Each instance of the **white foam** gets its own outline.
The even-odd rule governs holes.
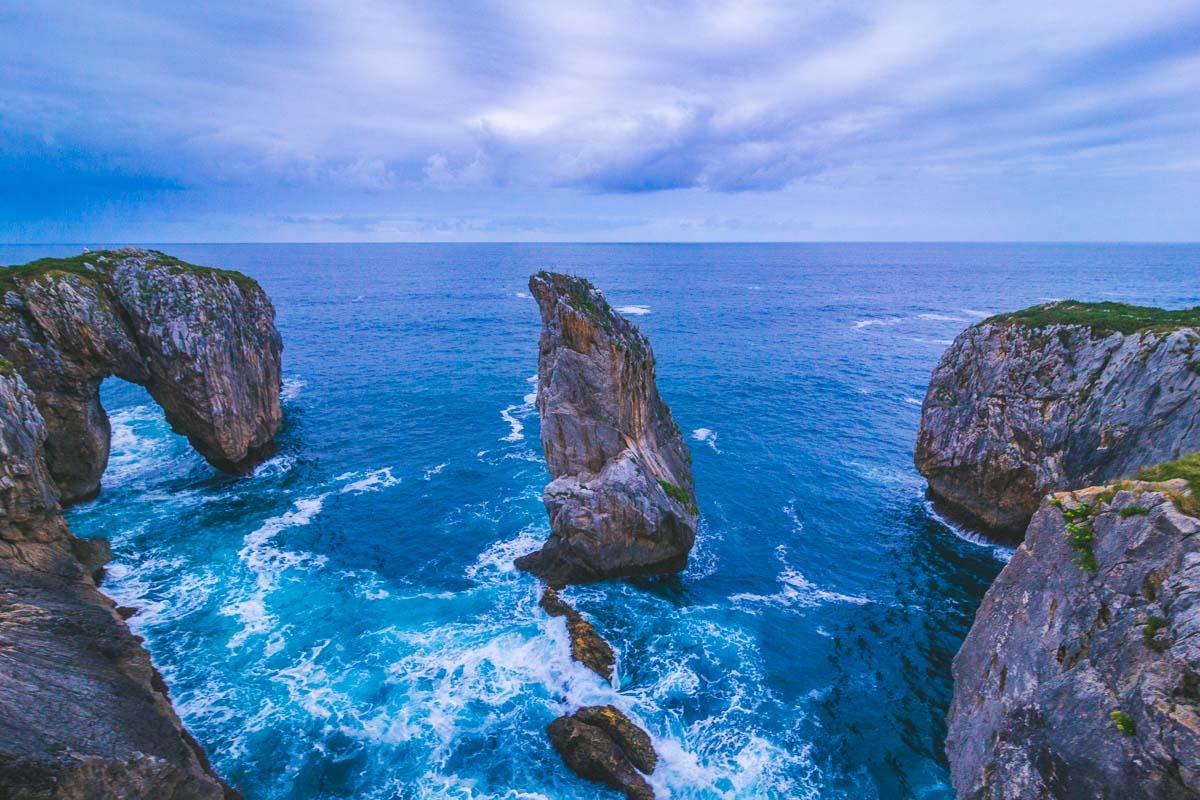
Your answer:
[[[493,543],[479,555],[474,563],[466,568],[465,575],[471,579],[478,579],[499,574],[508,574],[516,571],[513,561],[517,557],[539,549],[548,535],[544,527],[537,525],[529,525],[522,529],[515,538]]]
[[[999,561],[1007,563],[1015,553],[1015,549],[989,540],[979,533],[962,528],[952,522],[940,514],[931,500],[925,498],[922,502],[927,514],[957,537],[973,545],[985,548]]]
[[[501,417],[510,425],[510,433],[502,438],[503,441],[514,442],[522,441],[525,438],[522,432],[524,427],[521,421],[514,417],[512,413],[521,407],[517,405],[510,405],[501,411]]]
[[[307,384],[304,380],[297,378],[285,378],[282,382],[282,386],[279,398],[283,401],[290,401],[296,398]]]
[[[651,313],[651,308],[647,305],[633,304],[616,307],[616,310],[625,315],[632,315],[634,316],[647,315]]]
[[[963,323],[968,321],[966,318],[937,313],[922,313],[917,315],[918,319],[929,321],[939,321]]]
[[[386,467],[362,473],[349,472],[335,477],[335,480],[346,481],[351,481],[341,488],[340,494],[360,494],[378,491],[401,483],[402,479],[393,475],[391,467]]]
[[[913,405],[919,407],[923,404],[921,400],[917,398],[910,396],[905,396],[903,400],[906,404]]]
[[[424,469],[422,480],[429,481],[433,477],[439,474],[448,466],[448,462],[443,462],[431,468]]]
[[[891,317],[877,318],[860,320],[853,323],[853,327],[857,329],[864,329],[873,326],[886,326],[898,324],[902,321],[902,318],[893,316]]]
[[[229,640],[228,647],[236,650],[251,636],[269,634],[276,625],[275,617],[267,608],[267,598],[278,586],[283,572],[292,569],[320,569],[326,562],[326,557],[283,549],[275,544],[275,537],[286,529],[308,525],[320,514],[328,493],[297,500],[290,511],[264,521],[260,527],[245,537],[237,556],[254,577],[254,588],[245,596],[220,609],[223,615],[236,617],[242,628]]]
[[[523,291],[519,291],[514,293],[515,297],[522,299],[531,299],[531,295],[528,293]]]
[[[959,309],[960,312],[970,317],[979,318],[979,319],[986,318],[993,315],[990,312],[966,308]]]
[[[872,602],[869,598],[841,593],[820,588],[807,579],[802,573],[786,564],[787,550],[786,545],[779,545],[776,549],[776,555],[785,566],[776,579],[781,585],[780,591],[767,595],[741,593],[730,596],[729,600],[736,605],[744,603],[766,605],[792,609],[812,608],[829,603],[844,603],[856,605],[866,605]],[[794,518],[794,511],[788,515]]]
[[[696,441],[708,444],[712,450],[718,453],[722,452],[717,448],[717,434],[709,428],[702,427],[695,429],[692,433],[692,438]]]

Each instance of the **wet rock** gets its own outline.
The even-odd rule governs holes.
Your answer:
[[[694,541],[698,514],[688,449],[682,435],[656,389],[654,356],[647,338],[609,306],[602,293],[584,279],[544,271],[531,277],[529,287],[539,306],[543,325],[539,353],[537,404],[541,421],[541,441],[552,480],[542,495],[551,520],[551,537],[540,551],[517,558],[517,565],[556,585],[682,570]]]
[[[953,663],[954,686],[946,748],[959,798],[1019,800],[1050,798],[1121,798],[1125,800],[1180,800],[1200,797],[1200,520],[1181,512],[1172,498],[1186,497],[1186,484],[1133,482],[1059,494],[1045,499],[1030,523],[1025,540],[986,595],[971,630]]]
[[[945,353],[932,376],[922,409],[915,459],[933,494],[953,514],[993,532],[1019,538],[1046,492],[1078,488],[1132,475],[1140,468],[1200,450],[1200,332],[1186,322],[1191,312],[1171,312],[1111,304],[1059,303],[994,318],[963,331]]]
[[[609,788],[624,792],[628,800],[654,800],[653,790],[631,762],[616,740],[602,727],[585,722],[577,716],[563,716],[551,722],[547,729],[548,736],[553,746],[570,769],[584,779],[603,784]]]
[[[632,764],[640,771],[646,774],[651,774],[657,766],[657,755],[653,748],[651,739],[647,732],[635,724],[622,712],[613,705],[582,707],[572,715],[580,721],[601,729],[615,741]]]
[[[214,775],[202,750],[181,724],[139,638],[132,634],[111,602],[97,590],[94,579],[107,557],[106,544],[74,538],[59,513],[58,490],[45,459],[46,430],[32,391],[16,373],[0,362],[0,797],[57,800],[92,800],[96,798],[170,798],[174,800],[226,800],[240,796]]]
[[[273,438],[282,421],[279,398],[281,345],[270,300],[256,282],[242,274],[193,266],[155,251],[130,250],[94,252],[68,259],[48,259],[0,271],[0,288],[7,300],[0,308],[0,356],[20,373],[35,396],[46,429],[45,458],[65,504],[94,496],[109,455],[110,424],[98,398],[100,383],[110,374],[147,387],[175,431],[184,435],[211,464],[225,471],[245,472],[274,451]]]
[[[539,604],[551,617],[565,617],[571,646],[572,657],[586,666],[606,681],[612,682],[615,663],[615,655],[610,645],[596,631],[593,625],[584,618],[580,613],[561,598],[557,589],[553,587],[546,587]]]

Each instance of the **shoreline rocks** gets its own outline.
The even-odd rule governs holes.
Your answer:
[[[654,792],[642,775],[653,773],[658,762],[649,736],[616,707],[608,705],[580,708],[572,714],[556,718],[546,730],[552,744],[569,768],[582,778],[603,784],[612,789],[624,792],[628,800],[654,800]]]
[[[539,602],[540,606],[552,617],[565,617],[573,659],[583,664],[607,682],[611,683],[614,677],[615,655],[610,645],[596,631],[593,625],[584,618],[579,612],[560,597],[558,589],[551,587],[546,587]]]
[[[923,405],[915,455],[916,466],[927,479],[930,494],[955,517],[1005,537],[1020,538],[1042,497],[1049,492],[1081,487],[1132,475],[1139,468],[1200,450],[1200,311],[1175,312],[1111,303],[1086,304],[1066,301],[994,317],[964,331],[946,351],[932,375]]]
[[[274,308],[258,283],[239,273],[194,266],[154,250],[97,251],[66,259],[47,259],[0,270],[0,359],[21,375],[35,396],[46,430],[45,456],[64,506],[92,498],[99,491],[100,479],[108,460],[111,429],[98,395],[101,383],[110,374],[145,387],[164,411],[167,421],[212,465],[227,472],[246,472],[274,452],[274,437],[282,421],[280,403],[282,342],[274,324]]]
[[[975,800],[1118,797],[1128,800],[1180,800],[1200,797],[1200,520],[1180,510],[1177,502],[1194,511],[1196,501],[1186,483],[1177,480],[1160,483],[1127,482],[1047,496],[1030,523],[1025,540],[985,596],[971,630],[953,663],[954,692],[945,747],[958,797]]]
[[[655,359],[647,338],[610,307],[602,293],[583,278],[542,271],[530,278],[529,287],[538,304],[543,326],[539,346],[537,405],[541,421],[541,441],[552,480],[542,495],[551,521],[551,537],[540,550],[516,559],[516,565],[555,585],[679,571],[684,568],[695,537],[698,513],[687,445],[666,404],[659,397],[655,381]]]
[[[241,796],[215,776],[203,751],[182,725],[171,704],[167,689],[139,638],[131,633],[114,604],[97,590],[95,579],[107,557],[107,544],[74,538],[59,512],[58,492],[45,458],[46,430],[33,393],[15,371],[0,368],[0,796],[70,800],[106,797],[171,798],[175,800],[233,800]]]

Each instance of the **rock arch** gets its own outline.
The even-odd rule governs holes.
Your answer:
[[[46,426],[45,457],[64,504],[86,500],[97,493],[109,453],[111,427],[98,395],[101,382],[111,375],[144,386],[163,410],[169,424],[215,467],[230,472],[245,472],[274,451],[274,437],[282,421],[280,402],[282,341],[274,325],[274,307],[257,282],[239,273],[194,266],[156,251],[130,250],[92,252],[66,259],[47,259],[0,271],[0,357],[22,376],[33,393]]]

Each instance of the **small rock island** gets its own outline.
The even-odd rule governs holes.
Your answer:
[[[109,452],[109,424],[98,398],[99,383],[111,373],[146,386],[174,428],[215,466],[242,472],[270,451],[282,418],[279,400],[281,343],[271,303],[259,285],[245,275],[193,266],[151,250],[91,252],[71,259],[49,259],[0,270],[0,786],[3,797],[69,800],[117,797],[186,800],[230,800],[241,796],[214,774],[201,747],[186,730],[173,710],[165,683],[115,605],[97,589],[110,553],[106,542],[73,537],[60,513],[60,501],[78,501],[96,493]]]
[[[1131,475],[1138,469],[1200,450],[1200,309],[1174,311],[1112,303],[1082,303],[1066,300],[993,317],[962,332],[946,352],[932,375],[922,409],[915,464],[928,481],[930,494],[959,516],[992,532],[1019,538],[1046,492],[1080,488]]]
[[[541,550],[517,559],[517,565],[553,585],[680,571],[695,540],[698,513],[689,452],[681,432],[656,388],[654,355],[649,342],[635,326],[611,308],[603,294],[584,278],[542,271],[530,278],[529,288],[539,307],[542,323],[538,363],[537,406],[541,422],[541,441],[552,480],[542,495],[551,520],[551,536]]]

